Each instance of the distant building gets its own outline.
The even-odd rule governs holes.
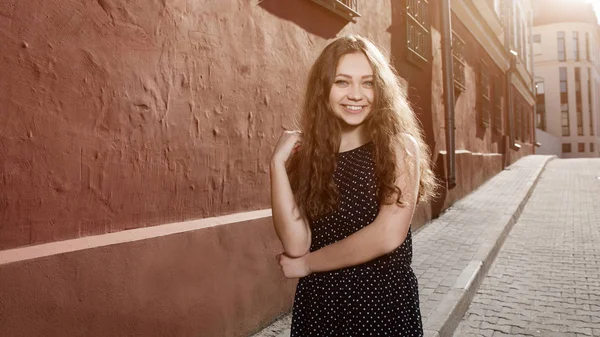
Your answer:
[[[597,19],[591,4],[587,4],[582,1],[564,0],[537,0],[533,2],[534,14],[533,41],[534,51],[536,95],[536,135],[541,147],[535,152],[545,154],[555,154],[564,158],[583,157],[600,157],[600,137],[599,132],[600,100],[600,30]]]

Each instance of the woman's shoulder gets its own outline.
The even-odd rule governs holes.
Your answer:
[[[412,135],[408,133],[400,133],[399,137],[397,137],[394,146],[397,155],[403,154],[407,154],[413,156],[417,155],[419,150],[419,144],[416,138]]]

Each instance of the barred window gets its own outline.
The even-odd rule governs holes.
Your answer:
[[[536,105],[536,127],[542,130],[546,131],[546,120],[545,97],[545,83],[543,79],[539,80],[535,83]]]
[[[406,0],[406,34],[408,55],[408,59],[418,64],[424,62],[428,62],[430,55],[430,39],[429,6],[428,1],[424,0]]]
[[[518,103],[517,102],[516,107],[516,108],[514,112],[515,118],[515,139],[517,140],[521,140],[522,132],[521,116],[522,114],[522,105]]]
[[[557,32],[557,42],[558,60],[561,61],[566,61],[566,54],[565,39],[565,35],[564,31],[561,31]]]
[[[594,137],[594,123],[592,95],[592,87],[591,83],[592,75],[591,68],[587,67],[588,73],[588,80],[587,84],[588,100],[589,122],[590,120],[589,127],[590,135]]]
[[[569,108],[568,90],[567,71],[567,67],[559,67],[559,74],[560,86],[559,84],[560,92],[560,98],[561,118],[562,136],[570,136],[570,131]]]
[[[575,67],[575,81],[576,103],[576,108],[577,128],[577,132],[579,136],[584,136],[583,117],[582,94],[582,90],[581,71],[580,67]]]
[[[569,143],[563,143],[562,146],[562,152],[565,153],[570,153],[571,151],[571,144]]]
[[[487,127],[490,125],[491,95],[489,75],[487,72],[488,66],[485,62],[481,61],[480,65],[479,78],[480,97],[479,101],[480,119],[482,126]]]
[[[358,10],[358,0],[311,0],[314,2],[326,8],[350,21],[354,21],[356,17],[360,17]]]
[[[465,76],[465,68],[466,62],[464,56],[464,50],[465,44],[463,40],[453,31],[452,44],[453,62],[453,66],[454,84],[456,89],[463,91],[466,89]]]
[[[493,122],[494,126],[494,130],[499,133],[503,132],[502,131],[502,78],[496,75],[494,83],[494,118]]]
[[[585,143],[578,143],[578,152],[585,152]]]
[[[591,61],[590,56],[590,48],[589,37],[589,33],[587,32],[585,33],[585,37],[586,55],[586,60]]]
[[[573,32],[573,59],[577,61],[581,60],[580,59],[579,46],[579,36],[578,32]]]

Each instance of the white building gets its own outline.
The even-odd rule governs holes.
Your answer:
[[[537,88],[536,101],[536,139],[541,145],[535,153],[559,155],[564,158],[585,157],[600,157],[600,137],[599,133],[600,107],[600,32],[599,26],[591,4],[575,0],[535,0],[533,4],[534,13],[533,42],[535,83]]]

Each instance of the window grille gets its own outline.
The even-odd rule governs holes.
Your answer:
[[[406,0],[406,37],[407,41],[408,59],[418,64],[424,62],[428,62],[430,55],[430,34],[429,11],[429,5],[427,0]]]
[[[358,0],[310,0],[328,9],[350,21],[354,21],[356,17],[360,17],[358,10]]]
[[[494,113],[493,118],[494,130],[499,133],[503,132],[502,131],[502,95],[503,89],[502,91],[503,85],[502,79],[500,76],[496,76],[494,86]]]
[[[463,40],[457,35],[453,31],[452,44],[453,62],[453,66],[454,84],[456,89],[463,91],[466,89],[465,74],[465,68],[466,62],[464,56],[464,52],[465,44]]]
[[[480,64],[480,76],[479,80],[480,92],[480,121],[483,127],[488,127],[490,124],[491,95],[489,75],[487,72],[488,66],[483,60]]]

